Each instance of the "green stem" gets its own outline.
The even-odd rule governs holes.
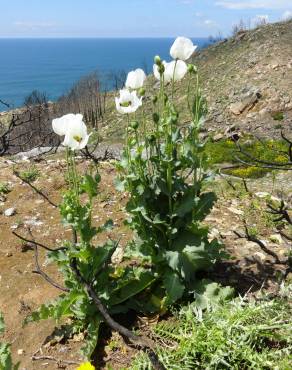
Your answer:
[[[175,72],[177,64],[177,59],[175,62],[174,72],[173,70],[172,85],[172,100],[173,102],[174,94],[174,84],[175,80],[174,82],[175,76]]]

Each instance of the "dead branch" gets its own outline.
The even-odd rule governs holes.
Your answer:
[[[46,246],[45,245],[35,241],[36,240],[30,239],[28,239],[20,235],[14,231],[11,233],[21,240],[27,243],[32,244],[36,244],[37,246],[42,248],[46,250],[51,252],[63,250],[67,250],[66,249],[65,247],[59,248],[54,249]]]
[[[276,222],[284,220],[285,220],[289,223],[288,224],[292,225],[292,220],[288,212],[288,208],[283,200],[281,200],[281,203],[278,209],[274,207],[270,204],[267,205],[269,209],[268,213],[275,215],[278,215],[278,218],[273,221]]]
[[[63,363],[65,365],[79,365],[79,362],[73,361],[68,360],[58,359],[52,356],[39,356],[33,355],[31,358],[33,361],[46,360],[52,361],[58,364],[59,367],[63,367]]]
[[[34,251],[35,267],[36,269],[32,271],[33,273],[41,275],[47,282],[56,288],[64,292],[69,292],[69,289],[63,287],[56,282],[42,270],[39,264],[38,253],[38,247],[41,247],[45,249],[50,251],[54,251],[54,250],[41,244],[34,241],[31,231],[29,230],[32,239],[30,240],[27,239],[21,236],[14,232],[13,233],[15,236],[24,241],[29,242],[33,245]]]
[[[129,330],[115,321],[109,314],[106,308],[101,301],[97,295],[92,285],[85,280],[79,270],[77,266],[77,260],[73,259],[70,265],[78,280],[85,288],[88,294],[94,302],[97,308],[101,314],[105,321],[111,329],[117,332],[122,336],[128,339],[136,346],[140,347],[144,352],[148,354],[150,360],[155,370],[165,370],[165,368],[160,362],[156,354],[153,349],[154,345],[149,338],[143,338],[134,334],[134,333]]]
[[[41,190],[35,187],[32,183],[28,181],[19,174],[19,172],[14,169],[13,172],[14,175],[29,186],[29,187],[39,195],[45,200],[52,206],[55,208],[58,208],[58,205],[57,205],[52,201],[48,198],[48,196],[44,194]]]
[[[259,245],[260,248],[267,254],[274,258],[275,262],[278,264],[286,265],[287,263],[287,261],[280,260],[277,254],[266,247],[264,243],[256,237],[250,234],[248,227],[245,220],[244,221],[245,234],[243,235],[237,231],[234,231],[235,235],[242,239],[243,238],[253,242]]]

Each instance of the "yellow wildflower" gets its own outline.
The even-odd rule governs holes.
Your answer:
[[[76,369],[79,370],[95,370],[95,367],[93,365],[92,366],[90,362],[85,362],[87,363],[83,363]]]

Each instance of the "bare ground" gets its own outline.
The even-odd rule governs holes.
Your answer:
[[[62,226],[58,209],[51,206],[13,174],[13,164],[5,159],[0,159],[0,182],[9,182],[12,189],[6,200],[0,203],[0,310],[4,315],[7,329],[4,340],[12,343],[12,350],[14,361],[21,361],[21,369],[31,370],[64,368],[75,369],[77,364],[70,365],[63,361],[80,363],[82,359],[78,351],[82,345],[83,336],[66,339],[61,332],[53,340],[51,336],[57,323],[47,321],[22,327],[22,322],[28,313],[57,296],[60,292],[51,286],[38,275],[34,274],[34,254],[30,246],[22,242],[12,234],[12,230],[27,237],[29,228],[36,240],[51,247],[58,246],[61,240],[70,237],[69,231]],[[275,186],[271,176],[261,179],[248,181],[251,196],[241,192],[236,199],[233,190],[222,180],[217,180],[215,187],[220,199],[206,221],[211,227],[212,235],[222,240],[233,258],[217,266],[213,275],[223,283],[236,286],[241,293],[256,291],[262,287],[274,292],[277,288],[279,279],[284,270],[284,266],[278,264],[255,243],[240,239],[234,234],[234,230],[243,231],[241,219],[248,211],[249,222],[258,222],[261,236],[271,250],[277,253],[281,259],[285,257],[289,247],[287,241],[282,239],[278,242],[272,241],[271,236],[276,231],[264,222],[259,211],[251,212],[251,202],[258,198],[254,194],[260,191],[266,191],[278,196],[283,193],[287,200],[292,193],[290,173],[280,173]],[[112,163],[103,163],[100,170],[102,178],[98,199],[93,213],[94,221],[99,226],[108,218],[112,218],[116,226],[110,235],[100,235],[97,244],[107,237],[121,237],[121,246],[125,245],[131,234],[123,224],[124,214],[123,208],[127,195],[117,193],[113,186],[113,180],[116,174]],[[108,362],[116,369],[127,368],[135,351],[127,346],[117,334],[112,334],[104,328],[97,355],[97,368],[103,368]],[[64,161],[52,157],[48,160],[35,164],[42,175],[33,184],[42,189],[53,202],[60,203],[65,186],[63,175],[66,167]],[[46,265],[44,253],[41,253],[41,263],[45,271],[56,280],[62,283],[61,277],[53,265]],[[16,209],[15,215],[7,218],[2,212],[12,207]],[[19,169],[29,166],[28,162],[23,161],[16,164]],[[85,170],[89,164],[85,162],[79,164],[80,170]],[[33,354],[41,359],[32,361]],[[259,199],[260,207],[265,207]],[[49,360],[42,356],[52,356]],[[53,359],[60,360],[57,364]]]

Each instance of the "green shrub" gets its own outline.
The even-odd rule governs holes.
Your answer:
[[[291,318],[292,313],[291,304],[287,298],[277,298],[273,300],[268,299],[258,301],[239,298],[233,301],[202,314],[200,310],[192,304],[182,309],[176,313],[173,319],[159,323],[152,329],[154,338],[160,343],[167,343],[167,347],[163,345],[158,348],[159,358],[167,369],[176,370],[207,369],[205,370],[226,369],[243,370],[241,369],[268,370],[287,370],[291,368],[292,334],[291,330],[292,324]],[[151,368],[148,358],[143,355],[135,359],[129,370],[147,370]]]
[[[12,360],[10,348],[10,344],[0,342],[0,370],[17,370],[19,367],[19,363],[15,365],[13,365]],[[0,312],[0,334],[1,336],[4,332],[5,327],[4,323],[4,320],[2,315]]]
[[[284,120],[284,113],[279,111],[280,112],[276,112],[272,113],[272,118],[276,121],[280,121]]]
[[[30,183],[34,182],[35,181],[40,177],[40,173],[38,169],[34,166],[30,166],[29,168],[20,172],[19,173],[20,177],[24,180]]]
[[[11,190],[8,184],[6,183],[0,182],[0,195],[7,195]]]
[[[260,178],[267,174],[270,171],[268,170],[263,168],[252,166],[248,167],[245,167],[227,170],[224,172],[230,175],[235,176],[241,178],[254,178],[252,179]]]

